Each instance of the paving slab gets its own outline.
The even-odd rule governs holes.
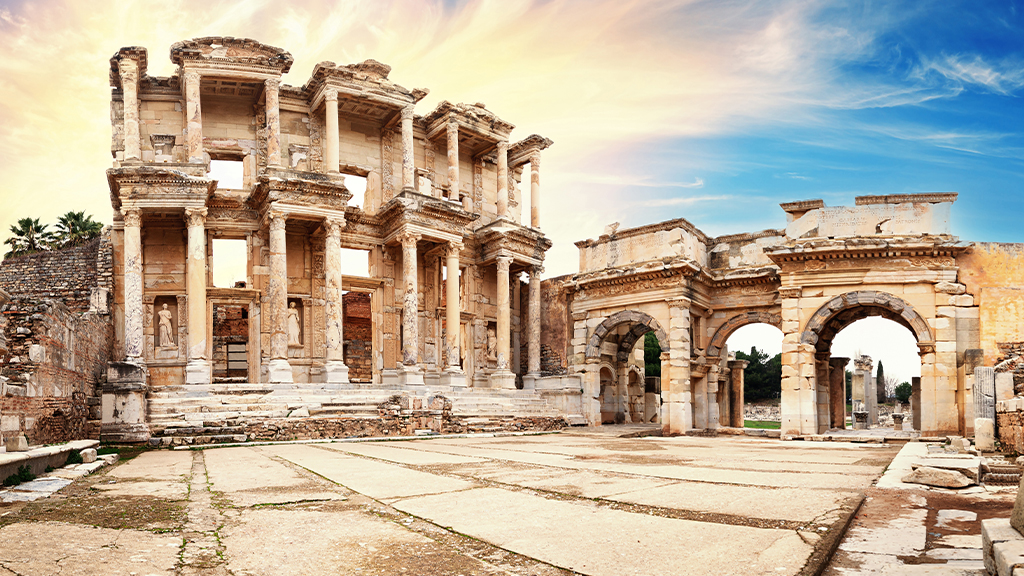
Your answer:
[[[677,575],[699,566],[699,573],[723,575],[794,574],[804,565],[812,550],[794,531],[764,529],[666,518],[609,509],[590,504],[552,500],[519,492],[492,488],[481,488],[445,494],[403,499],[393,504],[395,508],[513,551],[568,569],[594,576],[633,574],[650,576]],[[723,553],[722,543],[728,543],[728,554]],[[686,557],[666,551],[684,551]]]
[[[11,489],[13,490],[27,492],[37,492],[52,493],[57,491],[72,483],[72,481],[64,478],[50,477],[42,477],[31,481],[19,484]]]
[[[9,525],[0,529],[0,565],[20,576],[51,576],[58,573],[64,576],[89,576],[100,574],[174,575],[181,541],[181,535],[159,534],[137,530],[118,530],[54,522],[29,522]]]
[[[324,448],[403,464],[420,465],[469,464],[484,462],[485,458],[452,455],[438,452],[427,452],[419,449],[419,445],[399,442],[386,444],[372,443],[354,443],[321,445]]]
[[[404,497],[457,491],[475,487],[474,483],[409,469],[394,465],[344,454],[311,446],[295,445],[263,448],[264,453],[277,455],[341,485],[367,496],[385,501]]]
[[[113,496],[149,496],[173,500],[181,500],[187,496],[188,486],[185,482],[179,481],[175,482],[167,481],[121,481],[113,484],[96,484],[91,489]]]
[[[184,451],[152,451],[145,452],[134,458],[125,462],[111,470],[107,475],[116,478],[146,478],[152,480],[178,480],[190,474],[192,463],[192,456],[190,452]]]

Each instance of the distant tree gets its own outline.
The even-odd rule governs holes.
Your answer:
[[[25,218],[18,219],[17,224],[9,227],[13,236],[3,242],[12,248],[5,254],[4,258],[14,257],[50,249],[54,241],[54,237],[52,233],[46,230],[47,226],[40,223],[38,218]]]
[[[781,396],[781,354],[770,357],[764,352],[752,346],[749,355],[741,351],[736,351],[736,359],[741,360],[748,360],[748,365],[744,371],[744,392],[745,400],[752,401],[775,398]]]
[[[897,400],[902,403],[907,403],[910,399],[912,395],[912,385],[907,382],[903,382],[895,387],[895,396]]]
[[[887,399],[886,388],[885,384],[886,382],[883,365],[881,360],[879,360],[877,368],[875,381],[876,383],[876,388],[877,402],[881,404],[885,403]]]
[[[653,332],[647,332],[644,337],[644,348],[645,376],[650,377],[660,377],[661,363],[661,348],[656,336]]]
[[[103,224],[93,220],[91,215],[86,216],[84,211],[75,212],[70,211],[58,218],[56,238],[61,247],[66,247],[78,245],[98,237],[102,233]]]
[[[852,402],[852,379],[853,373],[849,370],[845,370],[845,380],[846,402]]]

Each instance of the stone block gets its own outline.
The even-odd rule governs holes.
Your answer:
[[[7,453],[28,451],[29,447],[26,437],[22,434],[19,434],[8,439],[5,445]]]
[[[84,463],[86,464],[96,462],[97,458],[97,453],[96,449],[92,448],[88,448],[80,451],[80,454]]]
[[[946,488],[963,488],[973,484],[968,478],[959,472],[952,470],[946,470],[924,466],[915,470],[902,478],[902,482],[907,483],[913,483]]]

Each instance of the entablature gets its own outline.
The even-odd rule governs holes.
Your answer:
[[[262,212],[266,212],[271,204],[287,204],[295,209],[341,211],[343,218],[349,199],[353,196],[344,185],[344,176],[337,174],[329,174],[303,171],[269,168],[258,175],[257,182],[247,200],[248,205]]]
[[[316,110],[323,104],[329,93],[337,95],[339,110],[342,114],[354,115],[371,118],[383,123],[391,121],[401,109],[413,105],[427,95],[428,91],[423,89],[409,90],[387,79],[392,67],[371,59],[358,64],[338,65],[329,61],[320,62],[315,67],[310,79],[302,88],[309,102],[309,110]]]
[[[527,266],[541,266],[544,259],[544,253],[552,247],[552,242],[538,230],[522,226],[506,219],[499,219],[476,230],[475,237],[481,248],[481,262],[495,261],[498,256],[511,256],[514,262]]]
[[[878,258],[933,257],[954,257],[967,249],[971,244],[959,242],[956,237],[945,235],[921,235],[923,236],[878,238],[870,237],[856,237],[829,239],[816,238],[789,243],[785,245],[769,246],[764,248],[765,254],[779,266],[789,263],[811,260],[832,260]]]
[[[176,165],[177,169],[166,168],[166,164],[158,165],[136,164],[107,169],[107,177],[112,206],[116,212],[121,209],[123,204],[131,202],[136,208],[148,207],[155,208],[164,207],[181,208],[199,205],[203,206],[216,188],[217,181],[188,172],[205,172],[205,165]]]
[[[174,43],[170,49],[170,60],[184,70],[197,70],[203,75],[258,78],[278,78],[289,71],[294,59],[286,50],[264,44],[252,39],[225,37],[203,37]]]
[[[552,145],[553,141],[536,134],[533,134],[526,138],[510,145],[508,151],[508,165],[511,170],[530,162],[532,157],[536,154]]]
[[[397,236],[403,232],[413,232],[433,241],[444,242],[462,242],[470,224],[477,219],[479,215],[462,210],[461,206],[412,191],[404,191],[383,206],[377,214],[385,244],[397,242]]]
[[[482,156],[494,151],[495,146],[498,142],[507,141],[514,125],[504,121],[480,104],[455,104],[443,100],[436,108],[421,119],[427,139],[434,141],[446,139],[448,123],[455,123],[459,128],[460,150],[465,150],[473,157]]]

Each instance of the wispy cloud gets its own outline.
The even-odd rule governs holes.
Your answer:
[[[1016,92],[1024,86],[1024,60],[1007,61],[996,64],[988,62],[978,54],[971,55],[955,54],[953,55],[944,55],[940,58],[923,62],[921,67],[915,73],[916,78],[925,79],[932,73],[937,74],[955,86],[969,85],[1000,94],[1008,95]]]
[[[694,196],[657,199],[642,201],[638,203],[641,206],[650,208],[663,207],[667,207],[690,206],[698,203],[707,202],[717,202],[731,199],[733,197],[726,195],[719,195],[715,196]]]

